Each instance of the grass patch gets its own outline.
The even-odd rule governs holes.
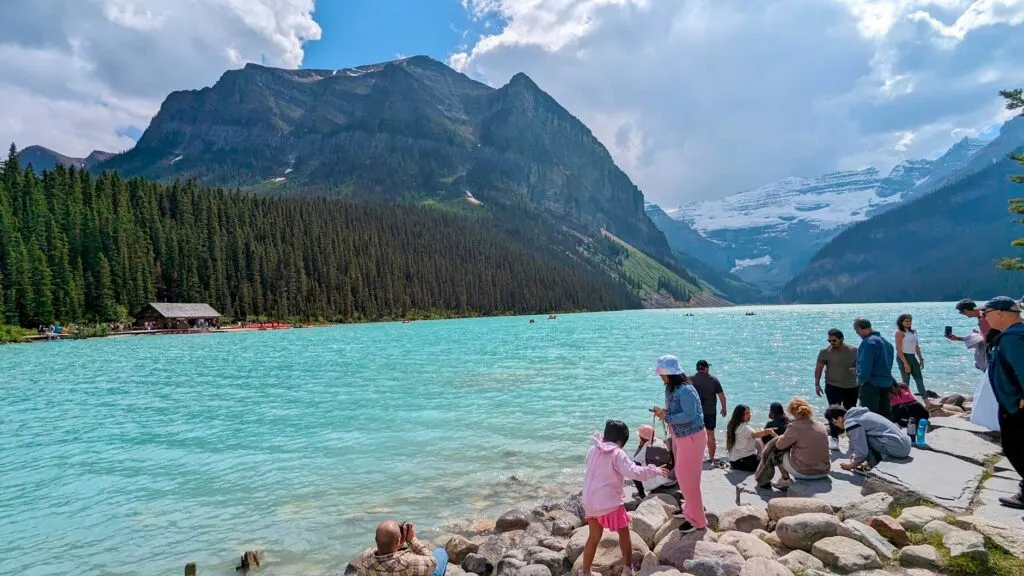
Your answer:
[[[31,330],[9,325],[0,325],[0,344],[24,342],[27,341],[27,337],[35,333]]]
[[[631,280],[640,285],[640,296],[646,299],[656,292],[683,302],[676,294],[670,294],[661,289],[662,282],[666,282],[688,292],[690,297],[703,291],[703,287],[688,281],[644,253],[623,240],[604,230],[604,236],[625,250],[621,263],[622,270]]]
[[[893,518],[898,519],[906,508],[921,506],[922,507],[935,508],[935,504],[922,499],[916,499],[904,505],[902,505],[895,501],[889,508],[889,515]]]

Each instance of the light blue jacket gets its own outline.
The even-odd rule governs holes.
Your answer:
[[[703,412],[700,399],[694,387],[687,383],[676,388],[672,394],[666,392],[665,403],[665,420],[672,428],[673,436],[682,438],[694,434],[704,429]]]

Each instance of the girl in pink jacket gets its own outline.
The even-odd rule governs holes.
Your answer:
[[[623,422],[616,420],[607,420],[603,437],[595,434],[594,443],[587,456],[587,466],[583,486],[582,503],[589,528],[589,536],[583,556],[582,576],[591,576],[591,566],[605,529],[617,531],[623,562],[622,576],[632,576],[632,548],[629,526],[630,519],[623,504],[625,499],[624,482],[626,477],[636,480],[647,481],[659,475],[667,476],[669,470],[652,466],[641,467],[635,464],[623,449],[629,438],[629,429]]]

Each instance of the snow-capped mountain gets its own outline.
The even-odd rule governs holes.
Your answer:
[[[937,160],[908,160],[897,165],[884,177],[874,168],[852,171],[842,171],[811,178],[789,178],[720,199],[696,202],[666,211],[671,218],[684,223],[717,246],[706,258],[698,246],[672,246],[676,250],[688,253],[710,265],[732,273],[746,281],[770,287],[780,286],[795,276],[818,250],[847,226],[867,219],[927,192],[923,191],[933,182],[945,181],[955,176],[987,144],[982,140],[963,138]],[[728,267],[723,267],[722,251],[727,254]]]

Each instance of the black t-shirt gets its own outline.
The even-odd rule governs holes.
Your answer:
[[[783,417],[784,418],[769,420],[764,427],[766,429],[770,428],[775,430],[779,436],[785,433],[788,426],[789,422],[787,418]]]
[[[705,415],[716,413],[717,399],[717,394],[722,393],[723,390],[719,380],[715,377],[705,372],[699,372],[690,377],[690,380],[697,392],[701,400],[702,408]]]

